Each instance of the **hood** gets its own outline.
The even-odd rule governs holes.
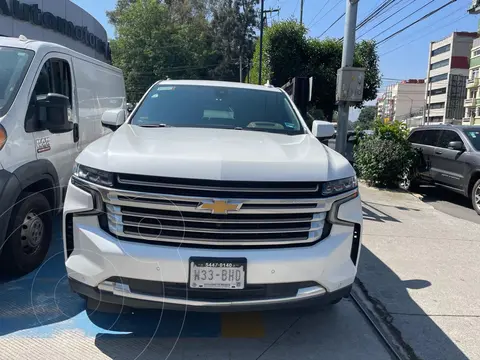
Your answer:
[[[261,181],[323,181],[354,176],[354,170],[344,157],[322,144],[310,134],[292,136],[265,132],[253,131],[197,128],[145,128],[124,124],[117,131],[102,138],[89,145],[78,157],[77,163],[111,172],[182,178],[192,178],[216,180]]]

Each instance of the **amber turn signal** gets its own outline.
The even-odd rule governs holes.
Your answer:
[[[0,151],[3,148],[7,140],[7,134],[5,129],[0,124]]]

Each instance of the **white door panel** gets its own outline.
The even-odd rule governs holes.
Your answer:
[[[59,186],[63,188],[67,185],[72,172],[74,161],[78,154],[80,149],[74,135],[74,124],[78,124],[78,107],[76,99],[75,82],[73,76],[73,69],[71,57],[65,54],[59,53],[50,53],[44,59],[33,89],[33,93],[37,94],[42,91],[46,91],[45,86],[39,86],[37,91],[37,84],[41,82],[42,71],[50,75],[48,92],[62,94],[70,98],[70,108],[68,111],[68,121],[72,123],[72,130],[59,133],[53,133],[49,130],[43,129],[34,132],[35,148],[37,159],[47,159],[53,164],[57,172],[59,179]],[[69,71],[65,71],[65,62],[69,67]]]

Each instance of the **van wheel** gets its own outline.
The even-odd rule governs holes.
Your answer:
[[[478,180],[477,180],[472,189],[471,196],[472,203],[473,207],[478,214],[480,215],[480,179]]]
[[[29,273],[39,266],[43,261],[48,251],[52,235],[52,217],[50,204],[43,194],[35,193],[24,193],[20,197],[13,209],[11,216],[7,233],[8,239],[3,248],[1,264],[3,269],[7,272],[14,275],[21,275]]]

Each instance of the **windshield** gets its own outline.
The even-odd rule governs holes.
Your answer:
[[[6,114],[12,103],[24,78],[32,59],[34,55],[34,52],[29,50],[5,47],[0,47],[0,117]]]
[[[131,119],[131,125],[146,126],[198,127],[205,128],[220,128],[241,130],[262,131],[278,133],[290,135],[303,134],[304,130],[285,93],[273,91],[237,88],[193,85],[165,85],[159,84],[152,88]]]
[[[480,128],[478,129],[465,129],[464,131],[473,147],[478,151],[480,151]]]

